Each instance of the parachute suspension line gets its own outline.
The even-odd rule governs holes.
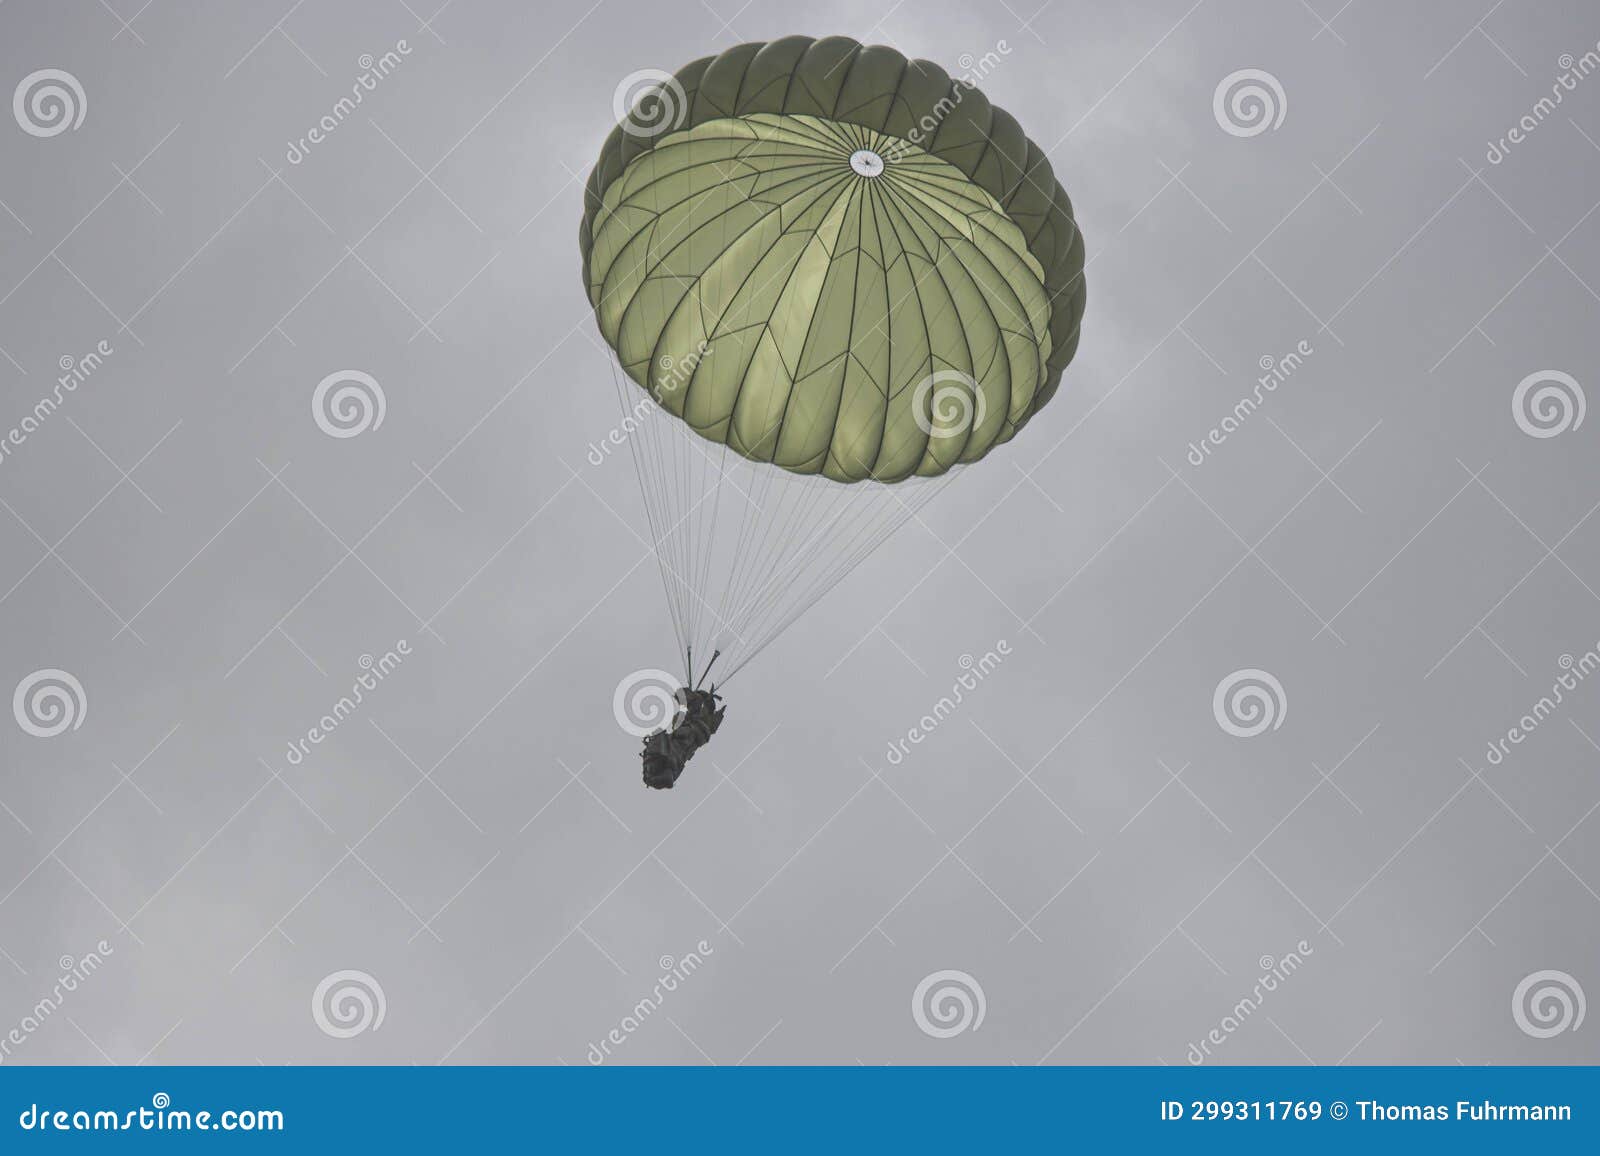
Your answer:
[[[693,523],[694,541],[690,554],[690,571],[687,578],[695,592],[706,588],[706,580],[701,559],[706,543],[715,532],[715,527],[706,527],[697,513]],[[714,510],[722,503],[722,488],[706,489],[706,460],[690,464],[699,468],[699,484],[694,487],[694,493],[707,493]],[[702,622],[706,616],[704,605],[695,604],[690,617],[690,636],[699,637]]]
[[[889,538],[951,482],[960,471],[953,470],[940,477],[922,482],[915,486],[917,492],[909,504],[891,491],[887,496],[891,500],[878,502],[877,522],[859,539],[855,549],[838,559],[801,594],[791,599],[787,610],[775,623],[756,639],[737,664],[723,676],[722,685],[726,685],[739,671],[786,631],[792,624],[868,558]]]
[[[775,596],[784,591],[774,571],[781,573],[780,565],[800,570],[825,546],[831,549],[839,537],[838,528],[859,520],[882,499],[888,487],[865,483],[848,486],[830,483],[820,479],[808,479],[811,496],[810,501],[792,511],[791,521],[804,525],[815,523],[815,528],[789,553],[776,555],[759,584],[747,597],[753,606],[761,606],[760,600],[770,588]],[[819,516],[814,514],[820,495],[826,495],[827,505]]]
[[[948,483],[951,477],[943,478],[922,486],[914,507],[901,512],[893,508],[862,536],[856,549],[840,559],[804,592],[790,601],[775,623],[768,627],[734,668],[723,679],[724,684],[777,639],[835,586],[846,578],[892,536]]]
[[[754,495],[742,489],[741,494],[744,500],[738,532],[733,549],[734,558],[741,561],[748,556],[744,552],[755,522],[755,513],[759,512],[760,506]],[[738,579],[739,566],[736,566],[728,581],[723,588],[716,613],[719,622],[727,622],[730,598]],[[762,478],[758,476],[753,479],[753,488],[761,488]]]
[[[701,607],[698,602],[699,549],[706,532],[700,502],[695,501],[695,495],[703,495],[715,504],[717,494],[706,487],[704,459],[697,461],[687,452],[682,457],[686,487],[685,494],[686,508],[689,512],[686,523],[688,529],[684,579],[690,594],[689,625],[692,638],[698,634],[703,616]]]
[[[652,402],[654,407],[648,418],[644,435],[651,448],[642,483],[664,512],[661,519],[662,529],[656,545],[671,598],[676,608],[675,627],[678,633],[680,649],[688,653],[694,641],[692,595],[693,572],[689,563],[688,542],[696,510],[684,497],[689,488],[682,476],[683,463],[677,449],[673,427],[678,420],[670,414],[660,412],[659,404]]]
[[[815,479],[795,478],[779,488],[773,501],[778,511],[767,520],[764,530],[750,551],[749,565],[741,567],[730,587],[730,600],[734,619],[739,620],[745,616],[750,588],[765,589],[776,573],[781,574],[793,564],[788,555],[795,527],[807,524],[806,518],[819,499],[820,489]]]
[[[669,557],[663,557],[661,547],[668,539],[670,521],[663,493],[649,481],[658,476],[661,466],[661,450],[654,410],[647,409],[644,417],[629,434],[630,445],[634,446],[636,468],[646,504],[655,510],[653,533],[658,563],[661,569],[664,587],[673,610],[675,627],[681,631],[682,616],[679,594],[673,582]],[[625,398],[634,396],[626,381],[621,381],[620,386]],[[630,410],[624,401],[625,412],[637,413],[637,405]],[[647,405],[655,406],[651,398]]]
[[[693,689],[699,690],[700,686],[722,652],[719,650],[714,652],[711,659],[703,670],[699,679],[694,682]],[[693,677],[691,668],[691,678]]]
[[[687,636],[691,642],[714,645],[718,642],[716,626],[707,627],[705,621],[708,612],[720,623],[726,622],[720,611],[713,610],[705,595],[716,587],[715,564],[718,554],[718,529],[728,454],[725,444],[719,449],[692,432],[683,422],[669,414],[661,416],[665,439],[670,446],[676,475],[685,481],[680,493],[681,526],[678,579],[683,588]],[[703,508],[709,503],[709,513]]]
[[[753,461],[696,433],[686,422],[634,389],[613,363],[611,368],[649,527],[671,619],[686,666],[686,686],[695,683],[694,649],[725,661],[723,686],[917,512],[960,470],[932,479],[913,479],[893,485],[867,481],[845,485],[818,475],[795,475],[769,463]],[[723,486],[735,489],[725,500],[742,504],[737,517],[722,519]]]
[[[783,491],[777,484],[780,473],[775,467],[766,471],[752,471],[752,485],[745,492],[753,513],[749,536],[741,538],[735,549],[735,562],[723,595],[724,619],[731,615],[736,615],[740,604],[739,593],[747,579],[748,572],[759,562],[775,528],[781,519],[777,517],[764,517],[770,502],[782,500]],[[799,485],[797,479],[789,485]],[[776,499],[773,492],[778,489]]]
[[[671,413],[657,412],[652,415],[662,451],[663,477],[660,489],[669,506],[671,517],[668,529],[668,545],[673,557],[669,569],[677,590],[683,633],[683,646],[691,645],[696,639],[699,617],[694,549],[699,530],[700,507],[708,495],[695,488],[692,463],[683,442],[691,435]]]
[[[635,429],[626,433],[650,533],[652,550],[660,572],[670,617],[682,647],[685,637],[672,584],[661,551],[663,536],[661,516],[657,509],[646,481],[648,472],[641,453],[649,453],[649,446],[640,444],[645,425],[650,424],[651,413],[646,413],[644,422],[634,421]],[[629,405],[629,392],[611,356],[604,356],[611,373],[623,421],[635,417],[634,409]]]
[[[779,544],[787,541],[792,523],[795,504],[791,497],[803,484],[799,478],[782,486],[769,485],[761,487],[760,506],[763,524],[756,536],[744,545],[729,581],[726,596],[730,620],[739,621],[745,608],[745,590],[752,580],[780,561],[782,554],[781,546],[775,549],[768,544],[776,540]]]
[[[728,450],[725,443],[721,446],[720,461],[714,459],[713,454],[697,447],[704,456],[707,468],[716,470],[717,476],[710,520],[704,539],[696,588],[701,592],[710,589],[711,571],[722,503],[723,483],[726,477]],[[702,599],[699,604],[699,615],[702,620],[711,607]]]
[[[828,493],[819,485],[795,511],[792,520],[797,544],[783,552],[775,553],[756,586],[741,595],[746,600],[740,609],[742,621],[748,622],[752,631],[771,606],[802,586],[805,576],[816,559],[826,554],[831,555],[840,549],[844,541],[843,529],[866,514],[878,496],[857,488],[822,483],[834,492]]]
[[[710,470],[703,470],[697,488],[690,452],[710,457],[697,445],[689,445],[690,434],[672,414],[659,412],[662,407],[649,395],[633,395],[611,358],[607,357],[619,399],[619,409],[630,428],[626,431],[632,456],[671,619],[687,662],[686,672],[692,668],[692,645],[697,635],[703,602],[698,593],[709,577],[709,545],[715,535],[704,527],[700,506],[709,499],[715,504],[720,497],[706,488],[705,476]],[[705,559],[695,556],[696,542],[704,538],[707,544]]]
[[[643,425],[644,452],[635,457],[657,536],[662,568],[684,652],[708,646],[733,662],[722,684],[812,606],[920,508],[949,477],[898,486],[909,502],[893,487],[868,482],[846,485],[818,476],[795,475],[767,463],[756,463],[698,436],[674,415],[652,413]],[[735,528],[720,517],[723,486],[732,486],[742,507]]]
[[[753,624],[761,622],[764,616],[799,584],[786,585],[777,579],[786,570],[803,573],[806,566],[826,548],[829,553],[842,553],[848,540],[842,531],[852,523],[862,521],[879,502],[881,494],[861,494],[855,503],[839,511],[840,499],[835,496],[820,518],[815,520],[815,528],[785,560],[784,568],[769,567],[768,577],[749,596],[749,605],[743,609]]]
[[[752,536],[760,522],[766,521],[768,531],[772,523],[763,517],[776,478],[783,473],[775,467],[754,468],[739,454],[734,457],[735,468],[743,466],[740,472],[749,476],[738,481],[729,477],[728,448],[725,441],[716,485],[719,493],[724,485],[738,492],[744,503],[739,529],[730,549],[725,545],[722,552],[723,581],[712,583],[709,560],[706,572],[709,590],[713,584],[722,589],[714,612],[716,635],[710,640],[725,646],[742,644],[736,624],[730,616],[730,606],[738,606],[732,597],[740,573],[752,560]]]
[[[756,575],[748,587],[740,591],[737,616],[753,636],[772,609],[801,586],[807,568],[824,547],[831,551],[843,540],[838,531],[844,519],[838,510],[839,498],[832,495],[819,517],[812,514],[819,500],[812,496],[803,512],[791,511],[791,522],[799,524],[805,532],[796,545],[773,553],[764,569]],[[855,511],[858,517],[865,507],[859,505]]]

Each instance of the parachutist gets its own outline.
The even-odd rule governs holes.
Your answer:
[[[687,762],[699,748],[705,745],[720,727],[725,709],[713,687],[708,690],[683,688],[676,694],[684,710],[670,728],[656,731],[645,738],[642,751],[643,779],[646,786],[657,789],[671,789],[681,775]]]

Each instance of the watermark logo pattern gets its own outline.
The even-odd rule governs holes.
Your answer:
[[[1281,727],[1286,717],[1288,704],[1283,686],[1273,674],[1262,669],[1246,668],[1231,673],[1218,683],[1213,695],[1213,713],[1217,723],[1228,734],[1242,738],[1251,738]]]
[[[677,692],[680,688],[680,679],[668,672],[659,669],[645,668],[626,676],[616,687],[613,698],[613,713],[619,728],[633,737],[642,738],[667,726],[678,711]]]
[[[983,423],[986,413],[986,399],[976,379],[969,374],[956,369],[937,370],[923,378],[914,389],[911,406],[917,427],[934,439],[962,437]]]
[[[385,994],[379,982],[369,973],[359,970],[340,970],[327,975],[317,985],[311,998],[311,1015],[318,1028],[331,1037],[347,1039],[381,1028],[387,1009]]]
[[[645,69],[628,74],[617,86],[613,95],[613,115],[625,133],[638,138],[650,138],[678,129],[688,116],[688,101],[684,88],[673,74],[657,69]]]
[[[83,86],[73,74],[60,69],[48,68],[36,71],[23,78],[14,91],[13,108],[15,119],[20,128],[31,136],[47,138],[78,129],[84,121],[87,111],[87,99]]]
[[[1542,370],[1526,376],[1513,391],[1511,405],[1514,420],[1519,429],[1529,436],[1542,439],[1554,437],[1579,428],[1583,422],[1586,410],[1586,398],[1582,386],[1571,374],[1555,370]]]
[[[83,685],[74,675],[66,671],[52,668],[39,670],[25,677],[16,687],[13,699],[13,709],[16,722],[27,733],[38,738],[52,738],[81,727],[86,718],[87,698]]]
[[[1217,84],[1213,97],[1213,114],[1218,126],[1231,135],[1243,138],[1253,137],[1278,128],[1284,121],[1287,111],[1287,98],[1282,83],[1271,73],[1257,68],[1246,68],[1230,73]]]
[[[1529,974],[1518,983],[1512,995],[1512,1014],[1514,1022],[1526,1034],[1537,1039],[1548,1039],[1580,1028],[1585,1017],[1586,1005],[1584,992],[1578,980],[1567,972],[1556,970],[1541,970]]]
[[[329,436],[342,439],[351,438],[380,428],[386,413],[386,395],[377,380],[366,372],[355,370],[341,370],[326,376],[314,389],[311,404],[313,417],[319,428]]]
[[[986,998],[982,987],[976,978],[964,971],[951,969],[933,972],[925,977],[916,985],[911,998],[911,1012],[913,1020],[919,1029],[931,1037],[942,1039],[950,1038],[981,1027],[986,1013]]]

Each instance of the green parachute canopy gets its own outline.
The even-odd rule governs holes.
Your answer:
[[[1084,248],[1069,202],[1046,157],[1011,116],[936,65],[846,38],[791,38],[738,46],[677,71],[635,73],[618,88],[617,124],[588,179],[580,238],[586,289],[602,334],[626,377],[646,393],[617,385],[680,641],[759,649],[915,510],[914,484],[982,458],[1021,429],[1054,393],[1076,349],[1085,301]],[[715,529],[732,452],[739,459],[741,534],[731,556],[717,560]],[[794,488],[772,480],[779,473],[818,484]]]

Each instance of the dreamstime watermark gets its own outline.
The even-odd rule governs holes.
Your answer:
[[[986,415],[986,399],[976,379],[962,371],[944,368],[923,378],[914,389],[911,404],[913,417],[919,429],[933,439],[943,439],[965,435],[982,424]]]
[[[386,396],[381,386],[370,374],[356,370],[339,370],[325,377],[314,390],[311,403],[312,415],[319,428],[329,436],[342,439],[351,438],[380,427],[386,414]]]
[[[16,122],[23,131],[34,137],[49,138],[80,127],[86,115],[87,101],[84,89],[75,76],[63,70],[50,68],[38,70],[24,77],[14,90],[13,109]]]
[[[927,1035],[941,1039],[950,1038],[981,1027],[986,1014],[986,997],[977,979],[965,971],[949,969],[928,974],[916,985],[911,998],[911,1014],[916,1026]]]
[[[1542,439],[1554,437],[1580,427],[1586,414],[1586,397],[1581,385],[1570,374],[1555,370],[1542,370],[1526,376],[1513,391],[1511,406],[1514,420],[1519,429],[1529,436]]]
[[[351,969],[333,972],[322,979],[315,988],[311,1001],[311,1012],[313,1020],[321,1031],[333,1038],[346,1039],[381,1028],[387,1009],[386,996],[376,978],[364,971]]]
[[[94,375],[114,350],[109,341],[101,339],[91,351],[78,357],[63,355],[58,362],[61,372],[52,391],[39,399],[28,413],[15,425],[0,436],[0,465],[58,410],[69,396]]]
[[[365,694],[376,689],[379,684],[399,667],[412,650],[408,640],[400,639],[392,650],[375,659],[369,654],[361,656],[358,662],[362,672],[352,685],[350,694],[341,697],[329,712],[307,731],[304,737],[289,741],[287,749],[287,762],[292,766],[299,766],[311,753],[310,746],[319,745],[348,720],[365,701]]]
[[[1259,69],[1250,68],[1237,70],[1223,78],[1216,87],[1213,98],[1213,113],[1217,124],[1230,135],[1243,138],[1253,137],[1278,128],[1284,121],[1287,109],[1286,93],[1280,81],[1272,73]]]
[[[1218,683],[1213,695],[1213,711],[1216,722],[1228,734],[1242,738],[1252,738],[1282,726],[1287,714],[1287,697],[1281,682],[1269,672],[1254,668],[1244,668],[1229,674]]]
[[[1557,106],[1563,103],[1565,94],[1576,90],[1578,82],[1600,68],[1600,42],[1577,59],[1570,53],[1563,53],[1557,59],[1558,66],[1562,71],[1551,87],[1551,95],[1542,97],[1500,138],[1487,143],[1486,160],[1494,166],[1504,161],[1514,146],[1521,143],[1554,112]]]
[[[13,1049],[20,1046],[44,1025],[48,1018],[62,1007],[68,995],[72,993],[105,963],[105,958],[115,953],[108,941],[102,939],[96,944],[95,949],[75,959],[72,955],[63,955],[58,961],[59,975],[50,993],[39,1000],[27,1014],[0,1039],[0,1063],[11,1057]]]
[[[151,1106],[121,1111],[105,1109],[57,1109],[33,1102],[18,1115],[18,1126],[25,1131],[88,1132],[109,1132],[269,1131],[282,1132],[285,1128],[284,1112],[274,1109],[227,1109],[222,1111],[173,1109],[171,1095],[158,1091],[151,1098]]]
[[[1541,1039],[1550,1038],[1568,1031],[1576,1031],[1582,1024],[1586,1011],[1585,995],[1577,979],[1568,973],[1557,970],[1541,970],[1524,977],[1517,985],[1512,996],[1512,1015],[1515,1023],[1526,1035]]]
[[[620,81],[613,93],[613,114],[626,135],[647,139],[678,129],[688,116],[689,108],[685,90],[673,74],[657,69],[645,69],[631,73]]]
[[[899,765],[908,756],[910,746],[919,745],[949,717],[964,700],[966,692],[972,691],[999,666],[1003,659],[1012,653],[1009,642],[1001,638],[994,648],[976,660],[969,654],[963,654],[958,662],[964,672],[958,676],[949,694],[940,698],[935,704],[931,712],[921,717],[917,724],[909,728],[904,738],[889,741],[885,758],[892,765]]]
[[[626,412],[618,427],[614,427],[600,442],[590,443],[586,457],[591,465],[597,467],[603,464],[613,448],[624,446],[630,437],[662,406],[660,398],[666,394],[674,394],[692,379],[700,363],[710,352],[708,343],[702,339],[694,350],[678,359],[667,353],[658,360],[661,373],[631,409]]]
[[[16,722],[26,734],[41,738],[52,738],[81,727],[86,717],[87,697],[81,682],[71,673],[60,669],[48,668],[35,671],[21,680],[14,691],[13,711]]]
[[[1310,342],[1302,338],[1289,353],[1276,358],[1264,354],[1257,363],[1263,371],[1251,391],[1236,402],[1230,413],[1197,442],[1188,443],[1186,458],[1190,465],[1196,467],[1203,465],[1215,447],[1220,447],[1229,436],[1241,428],[1246,420],[1262,405],[1266,398],[1291,377],[1314,351]]]
[[[299,140],[289,140],[285,158],[292,166],[302,163],[314,147],[329,137],[363,102],[367,93],[375,91],[379,82],[391,74],[412,51],[407,39],[398,39],[393,49],[376,58],[370,53],[362,54],[357,62],[362,71],[351,87],[351,95],[342,97]]]
[[[1269,955],[1262,956],[1258,962],[1261,973],[1250,993],[1239,1000],[1227,1015],[1208,1031],[1198,1044],[1191,1042],[1185,1057],[1191,1065],[1199,1066],[1212,1056],[1212,1049],[1221,1045],[1244,1024],[1265,1003],[1265,996],[1273,992],[1301,967],[1314,950],[1307,940],[1301,939],[1294,949],[1277,959]]]
[[[667,726],[680,708],[676,697],[681,681],[669,672],[652,667],[633,672],[620,681],[614,692],[613,713],[618,726],[632,737],[642,738]]]
[[[1558,675],[1548,694],[1543,696],[1506,731],[1505,736],[1487,743],[1486,758],[1490,765],[1499,766],[1510,753],[1509,746],[1520,745],[1566,701],[1564,692],[1574,691],[1591,673],[1600,668],[1600,641],[1575,660],[1571,654],[1562,654],[1557,662],[1563,673]]]
[[[701,939],[694,949],[677,959],[669,955],[660,957],[658,964],[661,973],[650,994],[639,1000],[630,1011],[597,1043],[590,1043],[586,1056],[592,1066],[600,1066],[610,1057],[614,1048],[619,1047],[633,1034],[638,1031],[649,1017],[663,1005],[667,995],[673,992],[705,963],[705,958],[715,952],[708,940]]]
[[[897,161],[904,159],[907,145],[923,147],[943,122],[962,102],[966,93],[975,89],[980,81],[989,76],[1012,51],[1006,39],[996,40],[995,47],[978,57],[969,52],[960,54],[956,62],[963,72],[954,78],[950,92],[934,103],[930,111],[921,116],[906,133],[903,139],[897,138],[885,149],[884,160]]]

